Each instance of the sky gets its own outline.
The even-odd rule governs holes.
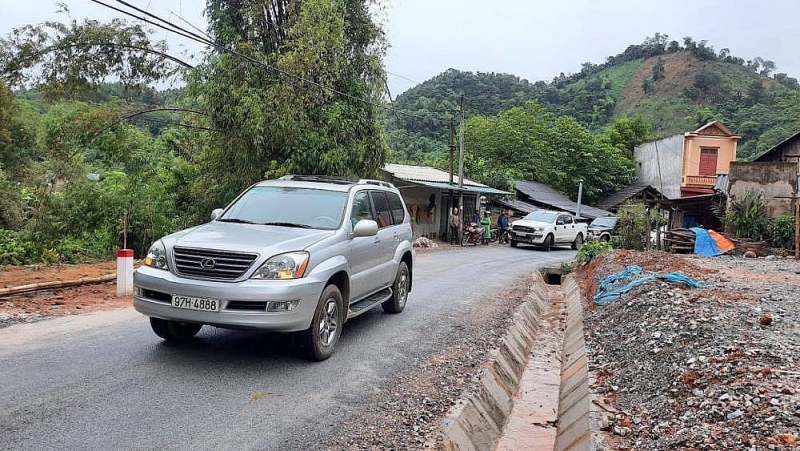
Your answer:
[[[641,0],[493,0],[382,0],[382,7],[376,11],[376,18],[383,24],[390,47],[385,59],[390,89],[393,96],[450,68],[471,71],[510,73],[532,81],[549,80],[561,73],[579,72],[583,62],[603,63],[607,56],[622,52],[629,44],[637,44],[658,31],[678,40],[687,35],[697,40],[705,39],[714,49],[729,48],[732,54],[747,60],[757,56],[774,61],[780,71],[800,79],[800,27],[796,26],[800,13],[800,2],[791,0],[672,0],[668,2]],[[5,35],[14,27],[49,20],[62,19],[53,0],[0,0],[0,34]],[[204,0],[127,0],[132,4],[180,23],[175,14],[205,30]],[[88,0],[60,0],[70,8],[70,17],[79,20],[85,17],[106,20],[120,15]],[[197,54],[199,46],[160,30],[156,36],[167,40],[171,48]]]

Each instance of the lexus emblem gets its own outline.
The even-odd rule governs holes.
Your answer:
[[[205,258],[200,261],[200,266],[205,269],[212,269],[215,267],[216,263],[214,259],[209,258]]]

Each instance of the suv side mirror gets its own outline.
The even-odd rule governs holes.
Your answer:
[[[556,225],[564,225],[565,223],[563,219],[559,219],[556,221]]]
[[[225,210],[221,208],[216,208],[218,209],[214,209],[211,213],[211,221],[213,221],[217,219],[222,213]]]
[[[362,237],[373,236],[377,235],[378,231],[378,225],[376,221],[367,219],[363,219],[358,221],[355,225],[353,231],[353,237]]]

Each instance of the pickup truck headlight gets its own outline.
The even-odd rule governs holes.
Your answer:
[[[251,279],[272,280],[285,280],[301,278],[304,274],[308,262],[309,256],[308,252],[300,251],[276,255],[268,259],[251,277]]]
[[[144,260],[144,265],[155,268],[164,270],[168,270],[166,249],[162,241],[158,241],[149,248],[147,255]]]
[[[540,232],[544,231],[544,227],[538,226],[539,227],[534,227],[534,230]]]

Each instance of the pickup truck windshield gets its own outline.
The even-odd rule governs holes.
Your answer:
[[[596,227],[611,228],[615,227],[617,221],[617,217],[600,217],[595,219],[591,222],[590,226]]]
[[[527,220],[543,222],[552,223],[556,219],[557,215],[556,213],[542,212],[533,212],[522,218]]]
[[[232,205],[217,221],[240,223],[331,230],[337,229],[340,225],[343,217],[347,196],[346,192],[320,190],[316,189],[267,186],[258,186],[249,190]]]

